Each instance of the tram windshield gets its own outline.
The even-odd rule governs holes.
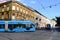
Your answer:
[[[33,24],[26,24],[26,27],[29,27],[32,28],[36,26]]]

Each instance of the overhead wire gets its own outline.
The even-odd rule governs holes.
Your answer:
[[[43,9],[45,10],[47,8],[52,8],[52,7],[60,5],[60,3],[56,3],[48,6],[46,7],[42,5],[44,4],[40,3],[41,1],[42,0],[38,0],[38,1],[42,8]],[[52,2],[52,0],[49,1]]]
[[[46,10],[45,9],[45,8],[41,2],[41,0],[38,0],[38,3],[41,5],[42,9]]]

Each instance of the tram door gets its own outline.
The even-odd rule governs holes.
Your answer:
[[[5,21],[5,31],[8,31],[8,21]]]

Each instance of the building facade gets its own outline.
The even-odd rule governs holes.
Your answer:
[[[30,20],[35,21],[34,18],[35,20],[34,16],[34,12],[33,11],[22,4],[16,1],[8,1],[10,2],[6,2],[2,4],[0,4],[0,20]]]
[[[42,27],[46,25],[50,20],[47,21],[47,18],[43,15],[37,11],[31,8],[26,6],[19,2],[14,0],[10,0],[12,1],[5,2],[1,4],[0,5],[0,20],[28,20],[32,21],[36,23],[39,23],[40,24],[39,27]]]
[[[55,28],[55,25],[58,23],[54,20],[50,20],[52,28]]]

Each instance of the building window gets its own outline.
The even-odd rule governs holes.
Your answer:
[[[12,6],[12,10],[15,10],[15,6]]]
[[[4,15],[3,11],[2,14],[3,15]]]
[[[20,9],[20,12],[22,12],[22,9]]]
[[[4,12],[4,8],[3,7],[2,12]]]
[[[17,7],[18,12],[19,11],[19,7]]]
[[[6,7],[6,5],[3,6]]]
[[[23,10],[23,13],[25,13],[25,10]]]
[[[12,15],[12,20],[16,19],[15,18],[15,15]]]
[[[41,19],[38,20],[41,21]]]
[[[13,12],[12,19],[13,21],[15,18],[15,14]]]
[[[9,11],[9,7],[7,7],[7,11]]]
[[[35,19],[38,20],[38,18]]]
[[[28,14],[27,10],[26,13],[27,14]]]

